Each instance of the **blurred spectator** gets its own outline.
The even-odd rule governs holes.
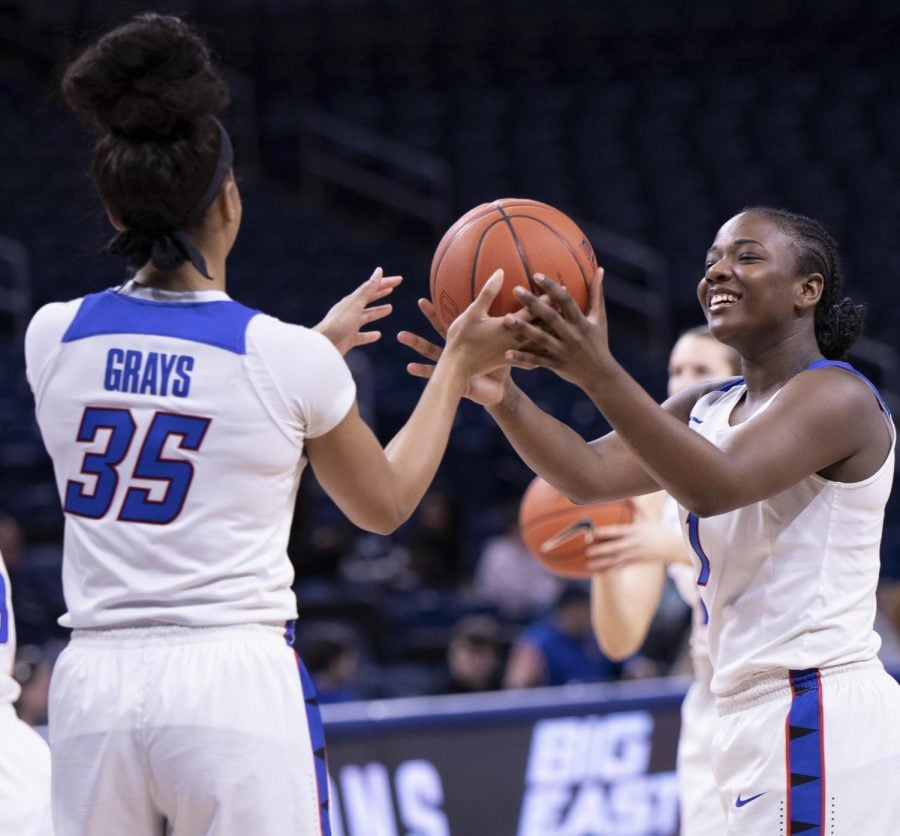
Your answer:
[[[532,618],[552,604],[560,592],[562,581],[544,568],[530,553],[522,540],[518,524],[518,507],[512,504],[501,510],[506,524],[502,533],[487,540],[482,548],[474,574],[473,593],[477,598],[496,607],[503,616],[511,619]]]
[[[894,675],[900,674],[900,580],[885,578],[880,579],[877,594],[877,608],[874,626],[882,641],[879,657],[887,669]]]
[[[500,626],[495,620],[487,616],[474,614],[462,617],[454,626],[447,650],[445,678],[436,689],[436,693],[468,693],[495,690],[502,688],[502,666],[504,654],[504,642]]]
[[[512,646],[504,678],[504,688],[515,688],[556,685],[576,682],[594,682],[617,678],[622,673],[622,663],[613,662],[603,655],[594,636],[592,627],[589,587],[573,582],[563,587],[549,614],[523,630]]]
[[[424,496],[411,521],[412,527],[408,542],[409,558],[409,569],[418,583],[424,586],[437,588],[456,587],[464,580],[464,558],[460,533],[462,526],[457,498],[449,489],[434,485]]]
[[[49,748],[45,740],[18,717],[13,706],[20,694],[20,686],[12,675],[15,661],[17,642],[15,617],[10,594],[9,577],[0,553],[0,833],[18,836],[49,836],[52,832],[50,798],[51,765]],[[14,527],[7,526],[7,536]]]
[[[15,706],[20,719],[32,726],[47,726],[48,719],[49,688],[53,664],[62,646],[54,643],[45,647],[30,645],[19,647],[15,667],[15,677],[21,687],[21,692]]]
[[[299,636],[299,653],[313,681],[320,704],[355,701],[360,698],[355,686],[358,672],[360,655],[357,641],[351,631],[338,624],[313,626]]]

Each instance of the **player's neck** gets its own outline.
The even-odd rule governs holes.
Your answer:
[[[226,278],[225,261],[213,259],[207,262],[208,272],[212,278],[207,278],[197,271],[190,263],[186,263],[181,267],[173,271],[162,272],[157,270],[149,263],[140,269],[134,276],[134,280],[144,286],[172,292],[183,292],[213,290],[226,291]]]

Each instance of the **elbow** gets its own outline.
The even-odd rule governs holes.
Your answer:
[[[595,638],[602,653],[610,660],[614,662],[621,662],[637,653],[643,643],[644,635],[617,629],[610,629],[608,625],[601,622],[595,617],[592,625]]]
[[[597,635],[598,644],[602,652],[610,661],[617,662],[622,662],[637,653],[640,648],[640,644],[636,644],[624,641],[613,641],[605,640],[602,636]]]
[[[393,534],[397,529],[410,519],[413,509],[407,509],[395,504],[387,504],[374,510],[363,519],[353,520],[354,524],[363,529],[377,535],[386,536]]]
[[[697,497],[683,503],[686,509],[692,514],[701,519],[715,516],[726,513],[740,507],[740,504],[730,501],[725,495],[709,495]]]

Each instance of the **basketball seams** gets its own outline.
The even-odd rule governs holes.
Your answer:
[[[590,277],[586,276],[578,254],[563,235],[550,224],[543,220],[534,216],[521,214],[522,215],[511,215],[509,219],[523,218],[534,221],[549,230],[564,246],[566,250],[570,254],[577,265],[586,289],[589,287]],[[586,236],[583,237],[587,240]]]
[[[484,267],[505,267],[506,273],[503,290],[492,308],[502,312],[520,307],[511,293],[512,286],[522,284],[535,294],[539,292],[533,280],[534,268],[561,282],[577,298],[583,310],[588,295],[592,265],[597,264],[593,249],[584,233],[572,219],[548,204],[524,198],[503,198],[476,207],[458,219],[442,237],[433,257],[429,280],[431,299],[441,322],[447,325],[477,297]],[[498,230],[492,235],[495,226],[502,221],[510,237]],[[488,256],[498,264],[492,265],[480,260]],[[520,264],[524,280],[516,272]],[[577,266],[577,275],[572,268],[572,261]],[[528,221],[536,222],[533,228]]]
[[[533,281],[533,275],[524,246],[522,244],[509,216],[500,201],[494,204],[506,223],[519,255],[525,274],[526,280],[532,293],[539,293]],[[474,275],[473,277],[473,288],[474,286]]]
[[[498,224],[502,222],[502,218],[490,222],[482,231],[472,256],[472,267],[470,279],[470,289],[469,302],[473,302],[477,294],[476,286],[476,282],[479,260],[482,246],[489,232]],[[480,220],[484,217],[480,215]]]

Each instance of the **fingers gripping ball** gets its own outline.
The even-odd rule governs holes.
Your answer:
[[[488,311],[495,316],[519,309],[522,305],[512,292],[515,286],[522,285],[539,294],[541,290],[533,282],[534,273],[542,273],[564,285],[581,309],[587,312],[589,283],[597,267],[596,255],[587,237],[567,215],[546,204],[529,199],[505,198],[475,207],[457,220],[442,237],[433,257],[430,275],[431,299],[441,323],[445,328],[473,301],[488,278],[498,269],[504,270],[504,284]]]
[[[589,543],[588,536],[593,528],[606,525],[631,522],[633,518],[633,503],[629,500],[579,505],[574,504],[542,478],[536,476],[527,489],[520,504],[519,523],[523,540],[536,559],[554,574],[569,578],[585,578],[591,574],[586,567],[585,550]]]

